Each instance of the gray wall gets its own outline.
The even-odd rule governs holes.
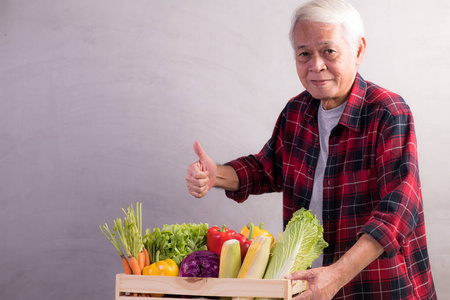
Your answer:
[[[0,200],[2,207],[0,214],[0,299],[113,299],[115,274],[122,271],[119,257],[97,227],[122,215],[121,208],[136,202],[143,202],[144,228],[159,227],[166,223],[205,222],[239,229],[250,221],[265,221],[267,229],[277,235],[281,230],[281,194],[251,197],[244,205],[227,199],[221,191],[214,190],[206,198],[198,200],[188,196],[184,178],[187,166],[196,159],[192,146],[194,140],[200,140],[206,150],[218,163],[259,151],[270,135],[278,114],[288,100],[303,90],[296,76],[292,54],[287,36],[291,13],[301,0],[278,1],[258,0],[246,1],[66,0],[0,0]],[[443,298],[450,293],[448,279],[450,264],[449,184],[448,180],[450,139],[449,97],[448,93],[450,2],[433,0],[427,1],[352,1],[365,19],[368,44],[367,54],[360,70],[364,77],[404,96],[414,112],[418,136],[420,165],[431,261],[438,292]]]

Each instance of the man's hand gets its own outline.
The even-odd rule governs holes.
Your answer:
[[[200,198],[206,195],[209,190],[214,186],[216,180],[217,166],[215,162],[206,154],[201,145],[198,141],[195,141],[193,146],[195,152],[199,159],[198,161],[189,165],[186,177],[188,191],[196,198]]]
[[[363,234],[355,244],[335,263],[330,266],[302,271],[295,272],[286,276],[287,279],[296,280],[306,280],[308,283],[308,289],[292,300],[304,300],[308,299],[321,300],[329,300],[345,285],[349,282],[367,266],[381,255],[384,251],[383,247],[373,238],[367,234]]]
[[[292,300],[304,300],[308,299],[321,300],[327,300],[331,299],[338,291],[341,288],[338,283],[340,274],[334,274],[332,268],[328,267],[319,268],[311,269],[304,271],[298,271],[286,276],[287,279],[300,280],[305,280],[308,282],[308,286],[307,290],[297,296]]]

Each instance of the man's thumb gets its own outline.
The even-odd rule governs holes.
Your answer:
[[[200,161],[205,160],[207,157],[207,155],[203,149],[203,148],[199,142],[197,141],[195,141],[193,147],[196,154],[199,157]]]

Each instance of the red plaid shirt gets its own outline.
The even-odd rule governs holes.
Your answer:
[[[356,241],[361,234],[368,233],[384,247],[385,254],[367,267],[337,293],[334,299],[436,299],[436,295],[428,255],[417,156],[417,147],[412,114],[408,106],[400,96],[366,81],[358,74],[339,124],[332,130],[329,141],[329,155],[324,177],[323,206],[324,239],[330,244],[324,251],[324,265],[329,265],[338,260]],[[258,194],[270,192],[283,192],[283,217],[285,226],[295,211],[302,207],[308,208],[312,193],[314,174],[319,152],[319,143],[317,115],[320,102],[305,91],[288,102],[278,119],[271,138],[258,154],[239,158],[228,163],[235,169],[240,180],[240,189],[236,192],[227,192],[227,196],[238,202],[246,200],[250,194]]]

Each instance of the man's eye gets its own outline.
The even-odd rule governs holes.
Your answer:
[[[325,52],[327,54],[334,54],[336,51],[332,49],[326,49]]]
[[[310,54],[307,52],[301,52],[301,54],[300,52],[298,56],[301,57],[306,57]]]

